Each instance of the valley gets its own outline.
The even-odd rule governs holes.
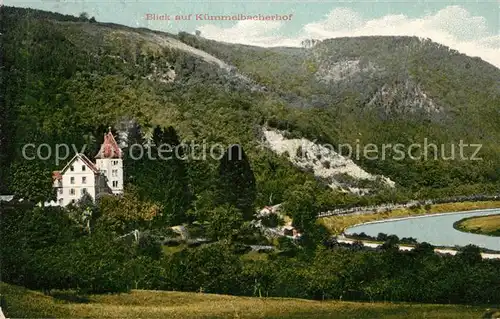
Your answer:
[[[7,317],[306,318],[495,317],[500,299],[500,260],[486,256],[483,246],[466,238],[491,237],[455,231],[452,226],[458,215],[499,208],[500,182],[500,68],[428,39],[414,36],[358,36],[306,41],[304,47],[261,47],[211,40],[199,32],[169,32],[98,21],[84,12],[77,16],[5,5],[0,7],[0,237],[1,306]],[[456,242],[425,243],[432,237],[408,238],[411,224],[364,235],[367,245],[338,236],[354,227],[392,224],[394,218],[446,222],[423,224],[412,237],[429,230],[441,239],[450,231],[456,232]],[[467,230],[490,232],[492,220],[465,220]],[[451,255],[437,246],[456,244]],[[76,151],[61,159],[60,149]]]

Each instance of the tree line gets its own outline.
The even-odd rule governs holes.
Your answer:
[[[337,243],[333,240],[324,240],[311,246],[280,241],[280,252],[265,254],[266,258],[245,258],[248,249],[227,238],[165,255],[157,241],[144,234],[137,243],[113,237],[108,221],[98,219],[91,235],[61,208],[37,208],[18,206],[13,207],[2,204],[1,241],[0,251],[2,258],[1,269],[3,281],[47,292],[56,289],[75,289],[82,293],[125,292],[131,289],[155,289],[257,296],[366,301],[401,301],[435,303],[494,304],[500,302],[500,261],[482,259],[478,248],[473,246],[464,247],[456,256],[434,254],[431,244],[417,244],[413,251],[398,251],[397,242],[389,237],[380,249],[370,249],[358,244],[349,245]]]

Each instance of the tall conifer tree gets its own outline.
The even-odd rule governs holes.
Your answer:
[[[241,145],[233,145],[226,150],[224,156],[220,159],[219,171],[218,200],[219,204],[230,204],[241,210],[246,220],[251,219],[254,213],[254,202],[256,198],[256,183],[254,174],[247,157]]]

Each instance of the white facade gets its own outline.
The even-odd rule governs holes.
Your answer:
[[[106,181],[113,194],[119,194],[123,193],[123,162],[121,158],[113,159],[109,159],[106,158],[102,159],[96,159],[96,167],[106,179]]]
[[[64,175],[62,175],[62,183],[63,187],[58,190],[61,197],[57,200],[63,205],[67,205],[71,200],[80,198],[84,193],[84,191],[88,192],[93,199],[95,199],[96,193],[95,187],[96,181],[96,175],[80,158],[76,158]],[[64,202],[60,202],[61,198]]]
[[[82,154],[77,154],[66,166],[61,172],[54,172],[54,186],[56,189],[57,198],[56,203],[60,206],[65,206],[80,199],[86,191],[95,201],[96,196],[101,192],[106,192],[105,181],[104,177],[99,172],[90,160]]]
[[[121,156],[121,150],[110,132],[104,135],[104,141],[99,152],[96,157],[96,162],[95,164],[83,154],[76,154],[61,171],[53,172],[54,188],[56,188],[57,198],[56,204],[60,206],[65,206],[73,202],[77,202],[85,193],[88,193],[94,201],[99,194],[106,193],[119,194],[123,193],[123,185],[124,181],[123,174],[123,162]]]

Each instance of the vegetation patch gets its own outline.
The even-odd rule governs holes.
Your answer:
[[[400,238],[396,235],[388,235],[384,233],[380,233],[376,236],[370,236],[363,232],[360,233],[355,233],[346,235],[347,238],[366,243],[379,244],[383,247],[389,245],[410,247],[414,248],[423,246],[432,247],[436,249],[450,249],[454,250],[458,248],[456,247],[443,246],[437,245],[439,246],[431,245],[426,242],[419,242],[414,238],[410,237],[406,237]],[[482,253],[492,254],[496,254],[500,253],[500,251],[498,251],[480,247],[476,248]]]
[[[26,318],[50,317],[65,318],[205,318],[305,318],[395,318],[417,318],[428,317],[451,318],[479,318],[490,310],[483,307],[476,307],[460,305],[427,305],[404,303],[364,303],[331,301],[325,302],[286,298],[260,298],[240,297],[199,293],[165,292],[142,290],[135,290],[125,294],[101,295],[89,295],[87,303],[66,301],[34,291],[0,282],[0,287],[4,298],[3,309],[7,317]]]
[[[458,221],[453,224],[454,228],[460,231],[486,235],[493,236],[500,236],[500,214],[495,215],[476,217],[465,218]]]

